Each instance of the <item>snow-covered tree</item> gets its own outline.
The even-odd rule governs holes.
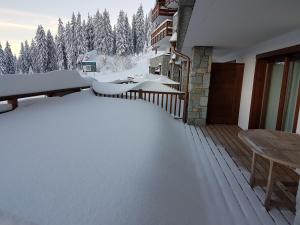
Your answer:
[[[116,26],[114,26],[113,31],[113,45],[112,54],[115,55],[116,55],[117,48],[116,45]]]
[[[137,11],[135,19],[136,27],[136,53],[138,53],[138,54],[143,51],[144,47],[145,39],[145,26],[144,13],[142,5],[141,4]]]
[[[137,32],[136,27],[136,18],[135,13],[132,18],[132,39],[133,53],[134,53],[138,52],[136,50],[137,38],[136,34],[137,36],[136,30]]]
[[[30,65],[30,69],[28,69],[35,73],[38,73],[40,69],[39,67],[38,58],[38,51],[37,46],[35,40],[32,40],[30,48],[30,60],[31,64]]]
[[[68,69],[68,65],[66,51],[65,35],[65,31],[62,20],[59,17],[58,29],[55,41],[56,43],[57,56],[58,64],[58,69],[60,70],[64,70]]]
[[[21,48],[19,57],[18,62],[18,70],[23,74],[28,74],[30,66],[30,49],[27,41],[25,41],[24,45],[22,41],[21,46]]]
[[[103,17],[101,13],[100,13],[98,9],[94,17],[94,30],[95,36],[94,47],[97,51],[98,53],[102,53],[103,47],[103,33],[104,35],[103,27]]]
[[[29,45],[27,40],[26,39],[24,46],[24,65],[25,73],[27,74],[29,73],[29,69],[31,64],[30,49]]]
[[[74,33],[75,39],[75,43],[77,46],[77,56],[85,54],[87,52],[87,48],[85,38],[85,23],[83,24],[81,20],[81,14],[79,13],[78,12],[77,17],[75,29],[75,35]]]
[[[118,18],[116,30],[116,49],[117,55],[121,56],[125,56],[131,54],[132,52],[131,32],[130,26],[128,20],[127,14],[123,13],[125,12],[121,10]]]
[[[37,53],[37,71],[35,72],[45,72],[47,71],[48,57],[48,53],[47,40],[45,32],[43,27],[41,26],[43,25],[39,25],[37,30],[35,38]]]
[[[84,53],[88,52],[88,41],[86,37],[87,31],[87,25],[84,19],[81,26],[80,41],[81,42],[79,50],[79,54],[86,54]]]
[[[6,69],[5,68],[6,64],[5,66],[5,55],[3,50],[2,47],[1,42],[0,45],[0,75],[5,73]]]
[[[94,41],[95,37],[94,30],[93,18],[89,15],[88,14],[88,18],[85,31],[85,37],[87,45],[87,50],[90,51],[94,50]]]
[[[154,28],[154,26],[151,19],[152,11],[150,11],[150,12],[147,16],[146,14],[145,23],[145,46],[147,49],[150,45],[151,47],[151,34]]]
[[[68,22],[66,25],[65,35],[66,51],[67,58],[68,64],[68,69],[72,69],[70,70],[76,69],[77,58],[76,51],[77,48],[76,48],[74,40],[74,25]]]
[[[7,41],[6,44],[6,46],[4,50],[5,69],[4,74],[15,74],[16,70],[15,66],[16,66],[15,62],[15,58],[13,54],[12,53],[10,45]]]
[[[20,59],[19,61],[16,55],[13,56],[14,60],[14,62],[15,66],[14,64],[15,70],[15,74],[19,74],[20,72]]]
[[[106,55],[111,55],[113,51],[113,33],[111,24],[110,19],[109,12],[105,9],[103,13],[103,32],[102,36],[103,36],[101,47],[101,52]]]
[[[47,63],[47,67],[46,71],[53,71],[58,69],[58,64],[57,55],[56,46],[52,35],[50,31],[51,30],[48,30],[47,35],[47,49],[48,55],[47,59],[48,59]]]
[[[25,56],[25,50],[23,42],[21,42],[21,47],[19,57],[19,68],[21,73],[24,74],[26,73]]]

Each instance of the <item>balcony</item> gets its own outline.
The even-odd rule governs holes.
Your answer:
[[[166,40],[166,46],[169,45],[169,41],[168,41],[172,35],[173,23],[173,21],[168,19],[162,23],[152,32],[151,37],[151,44],[152,46],[156,45],[160,42],[164,40]]]
[[[169,18],[170,18],[176,13],[177,9],[177,4],[172,1],[157,1],[155,7],[152,12],[152,21],[153,23],[156,22],[159,24],[160,23],[156,20],[160,17],[163,17],[164,19]]]

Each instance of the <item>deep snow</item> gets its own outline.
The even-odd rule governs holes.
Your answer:
[[[174,119],[157,106],[139,100],[135,101],[95,97],[88,91],[66,96],[62,98],[49,98],[44,101],[25,107],[19,107],[14,111],[0,116],[0,141],[1,145],[0,154],[0,222],[8,218],[20,222],[14,224],[31,223],[39,225],[152,225],[167,225],[198,224],[203,218],[205,211],[201,205],[200,186],[195,172],[191,153],[187,146],[182,123]]]
[[[197,135],[195,127],[191,129],[181,122],[174,119],[162,109],[153,104],[140,100],[131,100],[97,97],[87,90],[60,98],[39,98],[24,100],[16,110],[0,115],[0,225],[176,225],[214,225],[218,224],[231,225],[242,225],[275,224],[270,216],[256,197],[251,187],[240,186],[235,179],[238,177],[238,168],[234,165],[228,168],[220,158],[220,154],[209,148],[204,136]]]

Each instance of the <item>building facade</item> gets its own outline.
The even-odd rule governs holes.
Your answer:
[[[218,0],[211,4],[211,0],[179,0],[176,50],[190,57],[191,71],[187,73],[187,67],[182,62],[182,80],[186,80],[189,75],[189,90],[188,123],[196,125],[215,124],[229,124],[236,125],[243,129],[269,129],[300,133],[300,116],[299,112],[300,102],[300,2],[293,0],[283,2],[268,0],[255,0],[246,2],[235,0],[224,1]],[[295,224],[300,224],[300,198],[298,193],[297,202],[297,211]],[[186,82],[182,82],[183,87]]]
[[[178,7],[178,2],[173,0],[157,0],[154,8],[152,11],[152,21],[154,25],[154,29],[151,35],[151,45],[153,50],[157,54],[152,58],[150,60],[149,72],[152,73],[168,76],[170,79],[172,73],[173,75],[174,66],[172,66],[173,61],[172,60],[170,40],[172,38],[174,31],[174,15],[176,14]]]

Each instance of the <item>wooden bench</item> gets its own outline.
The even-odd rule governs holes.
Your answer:
[[[15,109],[18,105],[18,99],[23,98],[45,95],[49,97],[60,96],[80,91],[82,89],[90,88],[92,81],[85,79],[76,71],[67,71],[54,71],[46,73],[23,75],[14,74],[12,75],[4,75],[0,76],[0,101],[8,101],[8,103],[12,105],[12,109]]]
[[[256,130],[241,131],[238,135],[239,137],[252,151],[252,158],[251,169],[250,184],[253,188],[255,184],[255,168],[258,155],[268,160],[270,164],[268,174],[266,195],[264,205],[269,210],[271,206],[271,196],[273,188],[275,182],[273,170],[275,164],[280,164],[292,168],[300,168],[300,135],[279,131],[263,130],[260,129]]]
[[[0,96],[0,102],[2,101],[6,101],[10,104],[12,105],[12,109],[14,109],[18,107],[18,99],[23,98],[38,96],[45,95],[49,97],[54,97],[59,96],[59,97],[63,96],[67,94],[78,92],[84,89],[90,88],[90,86],[84,86],[82,87],[76,87],[72,88],[62,89],[47,91],[37,92],[21,94],[6,96]]]

